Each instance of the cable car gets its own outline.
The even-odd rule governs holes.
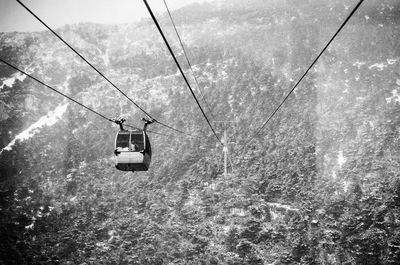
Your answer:
[[[154,121],[145,120],[144,130],[137,129],[129,130],[125,130],[122,125],[125,120],[121,118],[121,120],[115,122],[120,125],[120,131],[116,134],[115,147],[116,163],[115,167],[119,170],[124,171],[148,171],[151,161],[151,146],[149,138],[146,132],[147,125]]]

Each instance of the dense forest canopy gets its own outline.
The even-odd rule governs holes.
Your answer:
[[[275,116],[253,140],[249,141],[322,49],[356,4],[354,0],[267,0],[220,0],[213,2],[189,5],[172,13],[202,91],[196,90],[204,108],[219,136],[226,130],[229,137],[229,174],[224,176],[222,147],[209,129],[152,22],[146,19],[137,23],[111,26],[86,23],[66,26],[56,30],[59,34],[141,106],[159,120],[191,134],[195,137],[178,134],[156,124],[150,128],[165,135],[150,134],[153,150],[152,168],[147,172],[121,172],[114,168],[114,138],[119,126],[103,120],[31,79],[0,63],[0,175],[0,264],[316,264],[397,264],[400,259],[400,49],[400,2],[395,0],[366,0]],[[130,124],[141,126],[142,113],[48,31],[25,33],[0,33],[0,57],[84,104],[110,117],[125,117]],[[192,85],[196,88],[168,15],[159,13],[158,19]],[[22,140],[13,141],[16,136],[34,124],[41,124]]]

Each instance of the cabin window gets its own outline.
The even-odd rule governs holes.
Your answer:
[[[140,151],[144,150],[143,135],[142,133],[138,134],[131,134],[131,148],[134,149],[138,149],[132,151]]]
[[[129,147],[129,134],[119,134],[117,138],[116,147],[126,148]]]

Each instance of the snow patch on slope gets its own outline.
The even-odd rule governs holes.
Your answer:
[[[11,88],[14,84],[16,80],[18,80],[22,82],[26,77],[27,76],[19,72],[16,73],[11,76],[11,77],[4,80],[0,86],[0,91],[6,86]]]
[[[53,125],[60,119],[67,109],[68,103],[67,104],[61,105],[60,105],[53,111],[48,112],[48,114],[42,117],[36,122],[30,126],[25,130],[19,134],[5,147],[0,151],[0,155],[4,150],[11,150],[14,145],[15,145],[16,141],[23,141],[28,139],[34,136],[34,134],[38,132],[41,127],[46,126],[51,126]]]
[[[388,98],[386,98],[386,102],[389,103],[393,102],[391,101],[395,102],[399,102],[400,104],[400,95],[398,93],[397,89],[393,89],[395,90],[392,90],[392,96]]]
[[[384,69],[385,68],[396,63],[397,63],[398,59],[396,58],[397,59],[392,58],[388,58],[387,60],[386,58],[386,62],[378,63],[373,64],[368,67],[369,70],[370,68],[370,70],[374,68],[375,68],[379,71],[383,71]]]
[[[383,63],[376,63],[372,65],[371,64],[368,68],[370,69],[375,68],[377,68],[378,71],[383,71],[386,66],[387,68],[387,65]]]
[[[366,64],[366,62],[360,62],[358,61],[354,63],[353,66],[355,66],[359,69],[360,69],[362,65]]]
[[[341,168],[346,161],[346,159],[343,154],[343,151],[339,151],[338,153],[337,162],[340,168]]]
[[[97,49],[99,53],[99,57],[102,59],[105,66],[109,66],[110,62],[109,52],[107,48],[106,51],[104,53],[100,50],[102,49],[97,48]]]

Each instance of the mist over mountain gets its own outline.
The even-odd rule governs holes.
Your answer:
[[[357,4],[349,0],[320,1],[268,0],[219,0],[214,2],[190,5],[171,12],[202,91],[196,85],[167,14],[157,14],[161,26],[218,136],[227,131],[229,151],[228,176],[224,175],[222,147],[213,135],[151,20],[143,20],[135,24],[101,25],[86,23],[66,26],[55,30],[73,47],[139,105],[159,121],[189,133],[192,137],[172,131],[158,124],[150,125],[149,129],[161,134],[149,133],[153,149],[152,165],[148,172],[121,172],[114,168],[114,140],[118,126],[97,116],[0,62],[0,174],[0,264],[321,264],[397,264],[400,259],[400,148],[400,2],[393,0],[365,1],[274,117],[259,131],[269,117]],[[0,33],[0,57],[56,89],[109,118],[125,117],[130,124],[141,128],[144,114],[93,70],[49,31],[26,33]]]

